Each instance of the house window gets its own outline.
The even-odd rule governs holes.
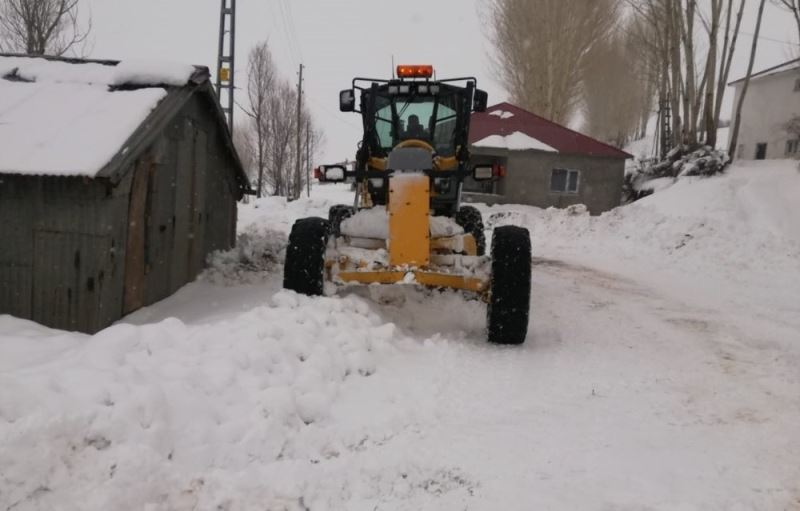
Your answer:
[[[800,151],[800,139],[796,139],[794,140],[788,140],[786,143],[786,156],[792,156],[796,154]]]
[[[580,181],[580,170],[564,169],[553,169],[551,175],[550,189],[551,193],[567,193],[574,194],[578,193]]]
[[[757,145],[756,143],[756,148],[755,159],[758,160],[762,160],[766,159],[767,149],[767,143],[758,143]]]

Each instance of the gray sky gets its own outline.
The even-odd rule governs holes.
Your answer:
[[[480,87],[489,91],[490,104],[508,99],[501,86],[491,78],[488,54],[491,48],[484,33],[477,0],[286,0],[237,0],[237,78],[239,87],[245,84],[247,52],[256,41],[268,39],[283,76],[295,81],[299,62],[306,64],[305,98],[326,136],[323,163],[353,157],[360,132],[358,115],[338,113],[338,91],[348,87],[354,76],[387,77],[391,74],[391,56],[398,63],[434,64],[438,77],[477,76]],[[94,46],[90,56],[97,58],[151,58],[207,65],[213,69],[216,64],[220,1],[214,0],[88,0],[92,12]],[[774,7],[768,7],[762,36],[780,41],[793,41],[796,37],[790,17]],[[756,69],[779,63],[789,58],[789,47],[779,42],[761,39]],[[751,37],[742,34],[732,79],[744,73]],[[748,0],[750,11],[743,22],[743,32],[752,33],[756,1]],[[240,90],[237,97],[238,102],[245,102],[245,92]]]

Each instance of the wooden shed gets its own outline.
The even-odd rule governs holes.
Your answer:
[[[171,295],[202,272],[208,253],[231,248],[235,243],[238,201],[250,188],[209,78],[209,69],[203,67],[0,55],[0,313],[33,320],[49,327],[94,333],[133,311]]]

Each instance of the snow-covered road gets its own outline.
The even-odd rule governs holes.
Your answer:
[[[242,208],[241,228],[247,238],[237,254],[218,259],[204,279],[94,337],[55,332],[7,317],[0,319],[0,510],[52,509],[389,510],[800,510],[800,263],[800,223],[764,224],[782,205],[737,210],[733,204],[767,186],[747,168],[720,179],[688,185],[599,218],[513,206],[482,208],[488,226],[519,222],[532,228],[535,251],[531,329],[527,343],[519,347],[490,346],[484,340],[484,305],[460,295],[399,287],[345,291],[334,297],[305,298],[280,290],[280,245],[295,217],[324,213],[331,203],[346,200],[342,189],[324,187],[316,199],[287,204],[272,198]],[[786,197],[795,184],[787,167],[779,176]]]

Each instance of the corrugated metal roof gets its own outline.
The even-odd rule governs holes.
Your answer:
[[[543,118],[533,113],[509,103],[505,102],[487,108],[486,112],[473,114],[470,129],[470,145],[494,135],[504,137],[520,132],[553,148],[560,153],[567,154],[619,158],[625,159],[634,157],[614,147]]]

